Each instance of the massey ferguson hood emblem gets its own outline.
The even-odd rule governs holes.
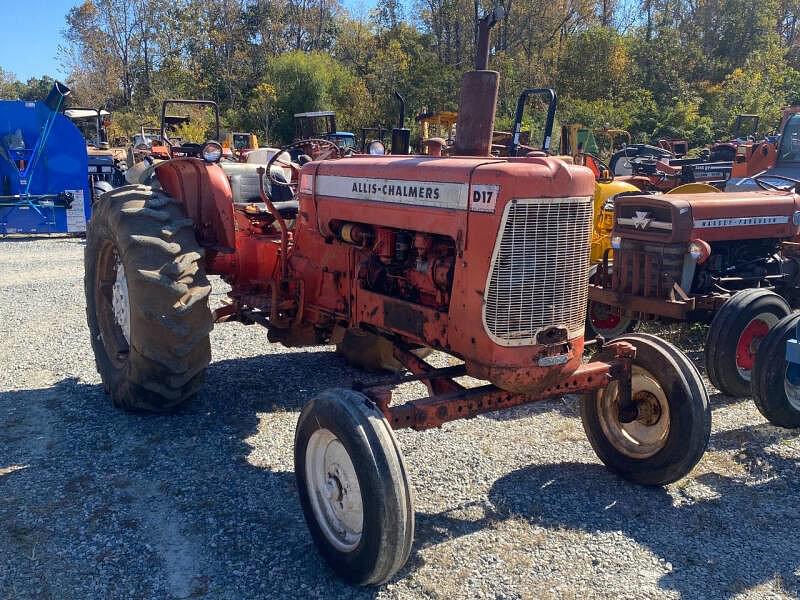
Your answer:
[[[631,220],[631,221],[635,229],[645,229],[648,227],[652,220],[649,215],[651,214],[646,211],[635,211],[635,216]]]

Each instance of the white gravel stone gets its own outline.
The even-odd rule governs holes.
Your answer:
[[[337,580],[320,560],[306,529],[296,496],[292,459],[294,425],[302,403],[327,386],[345,386],[364,375],[347,367],[328,347],[289,349],[268,342],[262,328],[231,323],[217,326],[212,333],[213,360],[203,392],[188,407],[171,416],[125,414],[110,407],[94,367],[84,314],[82,240],[58,238],[34,241],[0,240],[0,599],[177,598],[447,598],[795,598],[800,591],[800,469],[800,434],[768,426],[750,402],[713,395],[714,419],[710,451],[688,478],[665,489],[630,485],[605,470],[583,436],[575,399],[552,401],[448,425],[429,432],[398,431],[415,494],[417,529],[410,561],[392,582],[378,589],[351,588]],[[702,368],[702,329],[668,332]],[[407,399],[420,392],[419,385],[406,385],[399,395]],[[226,289],[216,281],[213,301],[219,301]]]

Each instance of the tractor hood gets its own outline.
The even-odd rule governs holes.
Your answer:
[[[772,186],[789,188],[792,184],[790,180],[797,180],[800,176],[800,162],[788,162],[778,163],[772,167],[763,172],[758,176],[759,180]],[[744,177],[740,178],[731,178],[726,182],[725,191],[730,192],[761,191],[764,189],[751,177]]]
[[[615,202],[614,234],[637,240],[667,242],[688,242],[695,239],[702,239],[709,242],[726,240],[771,238],[778,239],[790,239],[796,237],[800,231],[800,196],[794,193],[770,191],[757,192],[642,195],[618,197]]]

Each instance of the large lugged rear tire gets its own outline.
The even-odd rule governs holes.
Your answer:
[[[192,224],[176,201],[145,186],[123,186],[103,195],[96,204],[88,228],[85,255],[85,292],[87,304],[87,319],[98,371],[114,405],[122,409],[161,412],[172,410],[195,395],[202,383],[210,358],[209,334],[213,326],[208,297],[211,289],[203,267],[203,251],[197,243]]]
[[[753,398],[757,408],[766,419],[774,425],[786,428],[800,428],[800,382],[794,373],[788,370],[789,365],[786,359],[786,347],[788,340],[794,338],[797,324],[800,319],[800,313],[794,313],[779,321],[762,340],[753,369],[752,386]]]
[[[414,512],[412,495],[402,456],[390,426],[382,413],[361,393],[346,389],[331,389],[323,392],[304,407],[298,420],[295,436],[294,457],[297,486],[304,515],[312,537],[322,555],[334,571],[346,580],[363,585],[378,585],[392,577],[405,563],[409,555],[414,536]]]
[[[619,418],[618,385],[615,381],[594,395],[585,397],[581,404],[581,415],[586,435],[597,455],[607,467],[628,480],[645,485],[665,485],[680,479],[689,473],[705,452],[710,435],[711,413],[708,396],[698,370],[680,350],[658,337],[646,334],[630,334],[616,339],[630,343],[637,349],[632,368],[632,395],[636,408],[634,421],[626,423]],[[604,360],[602,351],[598,360]]]
[[[760,344],[767,332],[781,319],[790,313],[790,307],[784,299],[774,292],[764,289],[749,289],[738,292],[729,298],[715,315],[708,332],[705,349],[705,358],[708,377],[712,384],[725,395],[736,397],[745,397],[751,394],[751,378],[754,361]]]

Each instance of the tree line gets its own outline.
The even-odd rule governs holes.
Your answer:
[[[161,100],[170,97],[213,99],[221,105],[223,123],[232,130],[255,131],[274,145],[292,138],[291,116],[296,112],[325,109],[336,110],[340,128],[357,132],[362,127],[396,123],[395,89],[406,97],[409,113],[456,109],[460,76],[473,65],[477,21],[489,7],[487,0],[382,0],[372,11],[349,10],[338,0],[184,0],[156,3],[145,0],[86,0],[67,13],[60,56],[78,104],[106,107],[115,114],[114,125],[128,134],[157,116]],[[504,0],[505,15],[492,32],[490,67],[502,73],[497,127],[509,127],[518,93],[525,87],[553,87],[559,92],[559,120],[627,129],[641,142],[661,137],[685,138],[698,146],[726,136],[737,113],[760,113],[762,134],[776,127],[782,107],[800,98],[799,0]],[[23,84],[0,71],[0,95],[31,93],[39,80]]]

